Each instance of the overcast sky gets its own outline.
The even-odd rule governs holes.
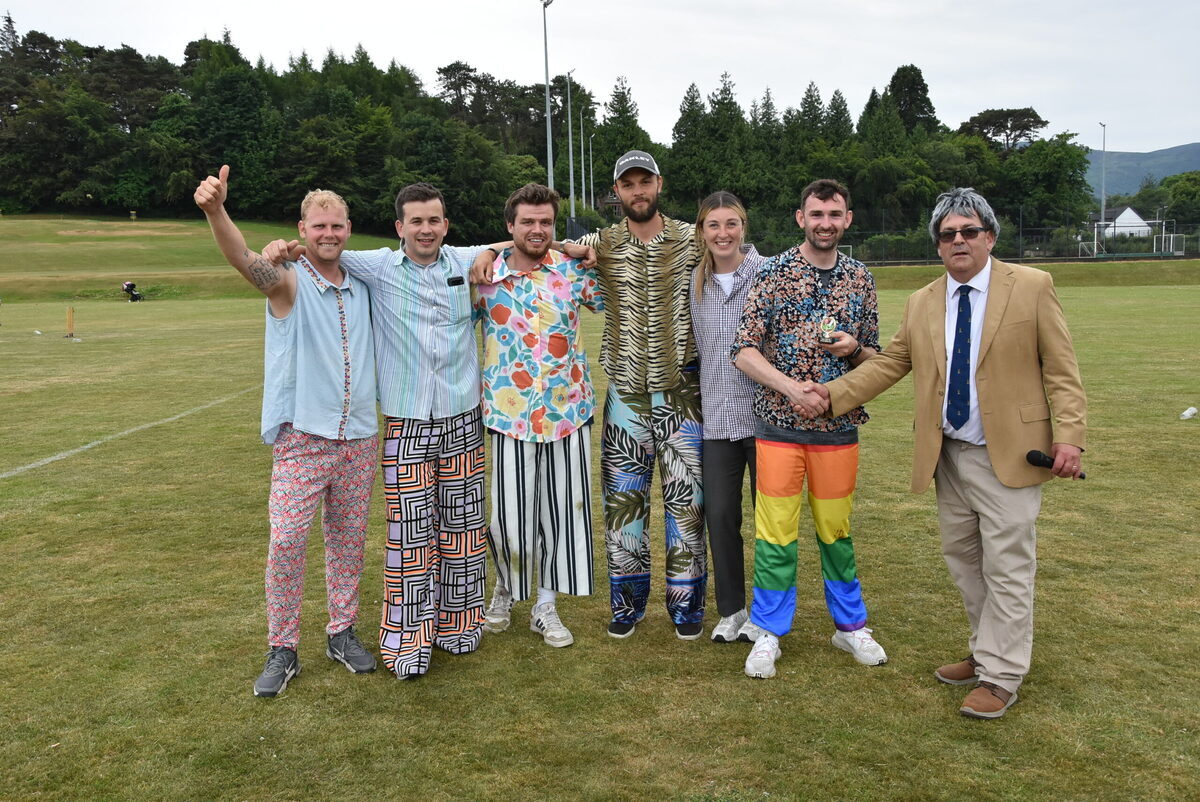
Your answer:
[[[1033,106],[1050,124],[1043,134],[1076,131],[1080,143],[1100,149],[1102,121],[1107,124],[1107,149],[1114,151],[1148,151],[1200,141],[1200,5],[1192,0],[1133,2],[1058,0],[1010,0],[993,4],[934,0],[862,0],[840,3],[773,0],[554,0],[548,10],[550,74],[569,71],[604,103],[619,75],[627,76],[644,126],[655,140],[668,145],[684,92],[693,81],[705,97],[717,88],[721,73],[730,72],[744,110],[769,87],[780,110],[799,104],[807,84],[815,80],[825,101],[840,88],[856,119],[872,87],[883,90],[897,66],[913,63],[923,71],[938,118],[953,128],[982,109]],[[527,84],[544,80],[541,0],[396,0],[389,2],[342,2],[226,0],[192,3],[131,0],[9,0],[5,4],[22,36],[31,29],[93,45],[130,47],[180,63],[186,43],[205,35],[217,39],[227,27],[234,43],[252,63],[260,55],[282,71],[290,57],[306,51],[318,65],[329,48],[348,58],[360,43],[382,69],[393,59],[418,73],[430,93],[436,93],[436,69],[459,59],[495,76]]]

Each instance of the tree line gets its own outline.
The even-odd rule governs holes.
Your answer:
[[[252,65],[229,38],[198,39],[186,45],[181,65],[125,47],[110,49],[32,31],[20,36],[10,15],[0,27],[0,208],[4,213],[55,212],[192,216],[191,195],[198,177],[230,162],[239,181],[229,204],[239,218],[294,219],[299,200],[310,187],[325,186],[346,196],[358,230],[391,232],[393,193],[404,184],[424,179],[446,193],[454,242],[489,241],[501,232],[499,211],[510,190],[528,181],[546,181],[543,85],[521,85],[456,62],[437,69],[437,87],[427,90],[412,70],[393,61],[380,70],[360,46],[348,60],[330,50],[318,66],[303,52],[279,72],[260,58]],[[741,196],[750,212],[751,236],[769,254],[799,239],[792,215],[801,188],[815,177],[837,178],[851,187],[856,217],[850,240],[867,258],[919,258],[932,252],[921,229],[938,193],[951,186],[973,186],[989,198],[1006,223],[1001,249],[1024,229],[1077,231],[1094,206],[1085,178],[1087,151],[1069,131],[1042,138],[1046,122],[1032,109],[986,109],[953,129],[938,119],[919,67],[904,64],[854,117],[840,89],[825,98],[811,82],[798,108],[778,109],[769,89],[743,110],[727,73],[706,96],[695,83],[684,94],[670,144],[655,143],[640,124],[631,86],[621,76],[602,106],[588,87],[570,83],[575,169],[579,176],[580,137],[589,140],[598,198],[589,198],[576,180],[577,214],[592,227],[620,214],[603,203],[616,157],[632,147],[648,150],[665,172],[664,211],[690,220],[700,199],[717,188]],[[560,74],[551,83],[556,185],[564,194],[568,184],[566,115],[568,78]]]

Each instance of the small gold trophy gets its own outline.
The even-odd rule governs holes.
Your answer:
[[[835,342],[833,335],[837,330],[837,321],[832,317],[824,317],[819,324],[819,331],[818,342],[824,344],[831,344]]]

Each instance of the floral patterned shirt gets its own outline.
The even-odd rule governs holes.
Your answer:
[[[873,276],[863,264],[840,253],[823,288],[818,269],[803,257],[798,245],[762,264],[748,295],[739,329],[734,338],[730,353],[735,363],[740,349],[754,346],[771,365],[796,381],[829,382],[852,368],[848,359],[836,357],[818,345],[819,324],[824,317],[835,318],[838,330],[852,334],[864,348],[879,349],[877,296]],[[844,431],[865,422],[870,418],[861,406],[837,417],[808,420],[793,412],[786,395],[760,385],[755,392],[754,414],[764,422],[786,429],[817,431]]]
[[[590,421],[596,404],[586,354],[579,340],[579,307],[603,311],[603,302],[595,275],[556,251],[549,251],[539,267],[526,274],[512,270],[506,261],[512,249],[507,250],[495,260],[492,283],[477,286],[474,302],[476,314],[483,322],[484,356],[482,372],[484,426],[516,439],[544,443],[564,438]]]

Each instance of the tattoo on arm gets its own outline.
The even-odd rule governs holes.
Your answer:
[[[261,290],[266,290],[279,282],[281,278],[279,270],[260,255],[252,261],[248,267],[249,277],[253,284]]]

